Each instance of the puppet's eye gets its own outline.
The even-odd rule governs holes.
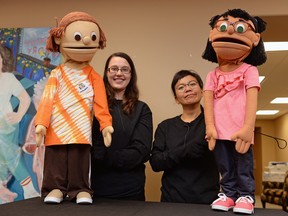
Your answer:
[[[219,25],[219,30],[220,32],[224,32],[227,31],[228,25],[226,22],[224,22]]]
[[[91,39],[92,41],[96,41],[97,37],[96,33],[94,32],[92,32],[91,35]]]
[[[82,37],[81,33],[79,32],[75,32],[74,34],[74,38],[76,41],[80,41]]]
[[[239,22],[239,24],[238,22],[234,28],[237,33],[243,33],[247,30],[245,25],[244,24]]]

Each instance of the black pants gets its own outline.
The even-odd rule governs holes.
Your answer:
[[[250,147],[247,153],[243,154],[238,153],[235,148],[235,142],[227,140],[217,140],[214,152],[219,171],[221,175],[221,179],[220,183],[222,191],[228,197],[229,197],[235,201],[239,197],[248,195],[252,197],[255,202],[255,187],[254,172],[253,174],[254,168],[254,157],[252,148]]]

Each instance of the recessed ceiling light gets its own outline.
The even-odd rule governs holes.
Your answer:
[[[264,42],[264,45],[265,51],[281,51],[288,50],[288,42]]]
[[[258,110],[256,113],[256,115],[273,115],[279,112],[279,110]]]
[[[265,78],[265,76],[259,76],[259,82],[261,83]]]
[[[274,99],[269,103],[274,104],[288,104],[288,97],[278,97]]]

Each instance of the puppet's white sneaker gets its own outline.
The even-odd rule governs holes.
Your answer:
[[[92,202],[92,198],[91,195],[87,192],[79,192],[77,195],[76,199],[76,203],[79,204],[92,204],[93,200]]]
[[[45,203],[58,204],[62,202],[63,200],[63,194],[59,189],[55,189],[53,190],[45,197],[44,202]]]

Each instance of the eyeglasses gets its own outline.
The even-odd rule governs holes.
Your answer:
[[[186,84],[181,84],[176,88],[178,92],[184,92],[185,91],[187,86],[191,89],[195,88],[198,84],[198,83],[194,81],[191,81]]]
[[[247,21],[241,20],[234,22],[230,22],[227,20],[218,20],[214,26],[219,32],[226,32],[228,28],[229,25],[232,25],[234,27],[234,31],[237,33],[241,34],[246,32],[249,28],[250,29],[255,32],[255,28],[249,23]]]
[[[107,72],[108,70],[111,74],[115,74],[120,70],[124,75],[125,73],[125,75],[130,73],[131,69],[128,67],[124,67],[120,68],[116,66],[113,66],[107,69]]]

